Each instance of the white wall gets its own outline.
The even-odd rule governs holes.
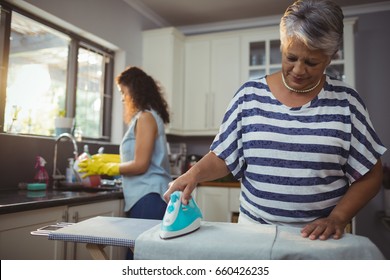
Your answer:
[[[382,141],[385,146],[390,150],[390,128],[389,124],[390,116],[389,72],[390,54],[389,50],[390,40],[390,33],[388,28],[390,25],[390,11],[386,11],[371,14],[361,15],[358,20],[356,27],[355,46],[356,85],[356,86],[367,107],[374,126]],[[388,150],[382,160],[390,165],[390,153]]]
[[[360,15],[356,27],[355,45],[356,87],[364,101],[368,109],[372,123],[381,140],[386,147],[390,150],[390,105],[389,82],[389,73],[390,54],[389,50],[390,40],[390,33],[388,27],[390,24],[390,11],[384,11],[370,14]],[[366,236],[378,245],[387,258],[390,259],[390,232],[386,230],[381,221],[381,216],[384,209],[383,204],[383,189],[357,216],[357,233]],[[387,151],[381,161],[390,164],[390,151]]]

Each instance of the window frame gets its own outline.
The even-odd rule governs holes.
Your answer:
[[[83,48],[90,49],[106,57],[109,61],[105,63],[104,80],[104,92],[102,101],[103,105],[103,109],[101,122],[101,126],[98,138],[91,138],[87,136],[83,136],[83,140],[103,141],[108,142],[111,140],[111,130],[112,126],[111,121],[113,99],[114,65],[115,52],[111,50],[58,25],[42,18],[23,9],[6,2],[0,1],[0,93],[0,133],[7,133],[4,125],[5,119],[6,91],[7,87],[8,69],[10,46],[10,41],[12,13],[16,12],[37,22],[54,29],[70,37],[71,41],[69,47],[67,76],[66,79],[66,99],[65,103],[66,117],[76,117],[76,111],[77,78],[78,70],[78,49]],[[30,136],[38,136],[33,134],[22,134]],[[38,135],[44,137],[49,137],[51,136]]]

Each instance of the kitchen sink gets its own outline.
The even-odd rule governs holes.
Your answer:
[[[85,186],[81,183],[77,182],[73,183],[71,183],[64,181],[59,181],[55,186],[56,191],[57,190],[63,191],[84,192],[91,192],[112,191],[119,191],[123,188],[119,187],[121,186],[109,184],[111,185],[104,184],[96,187],[89,187]]]

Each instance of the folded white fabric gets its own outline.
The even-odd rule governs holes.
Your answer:
[[[246,259],[270,259],[271,255],[271,250],[276,234],[276,226],[259,226],[241,225],[230,223],[202,222],[200,228],[195,232],[175,238],[164,240],[159,237],[160,224],[143,233],[136,239],[135,246],[134,258],[148,260],[152,259],[156,260],[171,259],[177,259],[184,260],[188,259],[203,260],[222,260],[229,259],[233,260]]]

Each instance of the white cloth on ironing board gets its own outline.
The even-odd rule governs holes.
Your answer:
[[[189,234],[178,237],[163,240],[159,237],[160,229],[160,224],[154,227],[140,235],[136,240],[135,244],[134,259],[156,259],[160,260],[167,259],[178,259],[182,260],[189,259],[208,260],[215,259],[213,260],[231,259],[235,260],[244,259],[269,259],[276,232],[276,226],[267,226],[255,227],[248,225],[241,225],[230,223],[224,223],[208,222],[202,221],[199,229]],[[257,247],[256,244],[262,244]]]
[[[203,260],[215,260],[264,259],[268,260],[277,259],[385,259],[379,250],[368,238],[350,234],[346,234],[339,240],[329,239],[325,241],[317,240],[311,240],[301,237],[299,228],[269,225],[254,225],[207,222],[202,221],[200,229],[192,233],[179,237],[163,240],[159,237],[160,225],[155,226],[140,235],[135,242],[135,259],[153,260],[175,259],[184,260],[188,259]]]
[[[385,259],[383,255],[377,247],[367,238],[362,236],[350,234],[344,234],[342,238],[337,240],[330,238],[326,241],[320,240],[312,240],[300,237],[300,228],[280,226],[278,226],[274,246],[273,244],[271,259],[300,259],[337,260],[381,260]]]

